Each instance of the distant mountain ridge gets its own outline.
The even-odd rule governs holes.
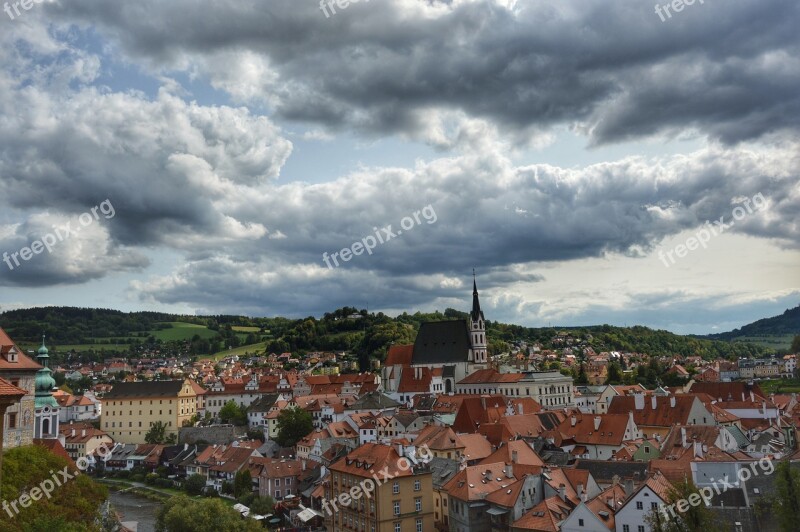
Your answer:
[[[787,310],[782,314],[777,316],[761,319],[737,329],[728,332],[709,335],[706,337],[714,339],[726,340],[730,341],[740,337],[749,337],[775,335],[800,335],[800,304],[797,307]]]
[[[34,349],[45,332],[52,355],[73,350],[79,353],[92,351],[98,361],[115,353],[131,356],[141,352],[140,345],[158,346],[162,353],[188,350],[191,355],[213,354],[231,348],[252,346],[254,352],[283,352],[344,351],[357,354],[365,365],[369,356],[383,360],[390,345],[413,343],[422,322],[464,318],[466,313],[449,308],[443,312],[403,314],[394,317],[349,307],[339,309],[320,318],[310,317],[299,319],[236,316],[232,315],[190,316],[150,312],[121,312],[116,310],[67,307],[46,307],[14,310],[0,313],[0,324],[13,339],[26,344],[25,349]],[[487,320],[487,336],[490,355],[508,352],[512,345],[538,345],[543,349],[558,349],[574,345],[579,351],[590,346],[595,352],[620,351],[650,354],[656,356],[700,356],[706,359],[721,357],[730,359],[771,354],[777,347],[708,337],[686,336],[640,326],[618,327],[609,325],[533,328]],[[572,337],[571,344],[557,340],[562,335]],[[194,324],[187,327],[178,327],[175,323]]]

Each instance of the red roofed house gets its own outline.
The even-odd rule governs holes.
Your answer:
[[[0,378],[0,422],[0,437],[0,485],[2,485],[1,481],[2,471],[2,457],[4,445],[4,441],[5,413],[8,408],[18,404],[19,402],[28,392]]]
[[[4,446],[8,449],[32,444],[34,437],[35,379],[37,371],[43,367],[24,354],[0,327],[0,377],[13,387],[8,390],[18,389],[26,390],[27,394],[19,400],[7,406],[3,420],[5,431]]]

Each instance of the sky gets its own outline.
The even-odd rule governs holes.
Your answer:
[[[722,332],[800,305],[800,4],[795,0],[707,0],[675,10],[632,0],[380,0],[342,3],[304,0],[43,1],[23,7],[6,4],[0,23],[0,310],[56,305],[205,314],[306,317],[349,306],[390,313],[470,308],[473,268],[487,319],[529,326],[635,324],[686,334]]]

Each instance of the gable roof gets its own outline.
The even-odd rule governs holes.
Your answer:
[[[608,414],[626,414],[633,411],[634,422],[638,426],[655,426],[668,427],[676,423],[684,425],[689,424],[689,416],[695,401],[699,401],[695,395],[680,394],[672,396],[653,396],[645,398],[643,408],[636,408],[636,396],[617,396],[613,397],[608,409]],[[676,403],[672,407],[672,401]],[[655,401],[655,408],[652,406]]]
[[[0,400],[18,400],[27,395],[27,391],[16,386],[0,378]]]
[[[0,330],[0,371],[5,370],[38,370],[43,367],[26,355],[14,342],[1,327]],[[17,362],[8,362],[3,355],[7,354],[13,348],[17,351]]]
[[[471,346],[468,327],[466,320],[451,320],[447,321],[425,322],[421,324],[413,347],[412,364],[441,364],[467,361]]]
[[[500,462],[505,463],[516,463],[537,466],[544,466],[544,462],[541,459],[525,440],[515,440],[501,446],[493,453],[481,461],[480,464],[487,464]]]
[[[556,532],[560,531],[560,525],[566,518],[569,514],[572,507],[557,496],[553,496],[543,500],[513,523],[512,528],[517,529],[531,530],[539,532]]]
[[[403,365],[411,365],[414,346],[412,343],[407,345],[394,345],[390,346],[387,355],[384,366]]]
[[[693,382],[689,389],[689,393],[705,393],[716,399],[720,399],[723,401],[731,400],[736,401],[741,401],[743,396],[749,400],[751,391],[760,400],[768,397],[761,389],[758,384],[751,384],[741,381],[735,381],[731,382]]]
[[[114,385],[110,392],[106,393],[104,397],[105,400],[114,399],[135,398],[144,397],[177,397],[181,390],[185,381],[183,380],[170,380],[166,381],[119,382]]]

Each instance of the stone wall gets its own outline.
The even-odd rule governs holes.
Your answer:
[[[247,427],[235,427],[232,425],[217,425],[208,427],[184,427],[180,429],[179,436],[179,443],[184,443],[193,444],[198,441],[202,440],[210,444],[228,444],[235,440],[237,437],[246,435]]]

